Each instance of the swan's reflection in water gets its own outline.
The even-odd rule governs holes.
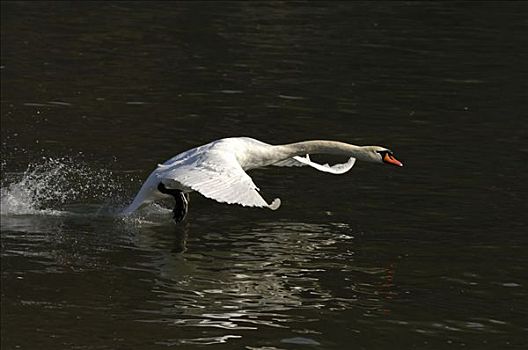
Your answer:
[[[301,328],[305,334],[318,333],[317,328],[308,326],[332,315],[336,311],[344,311],[352,313],[378,315],[390,312],[390,300],[396,292],[392,283],[393,263],[370,265],[371,259],[355,257],[357,248],[354,237],[348,225],[339,223],[319,224],[296,222],[260,222],[253,227],[234,223],[220,228],[189,224],[176,227],[169,235],[166,228],[151,227],[143,231],[136,242],[142,249],[156,252],[144,267],[159,273],[152,286],[152,298],[147,307],[135,310],[141,315],[137,321],[159,323],[189,327],[201,327],[209,330],[220,329],[235,331],[257,330],[261,327],[273,327],[279,329],[299,328],[298,324],[305,324]],[[224,342],[226,334],[221,332],[218,336],[173,340],[177,342]],[[228,333],[232,336],[240,333]]]
[[[169,213],[163,211],[132,222],[125,222],[104,216],[68,214],[59,216],[5,217],[2,224],[2,263],[10,267],[18,260],[18,269],[3,273],[3,285],[14,292],[6,296],[7,304],[25,314],[24,305],[43,305],[39,312],[60,323],[61,318],[49,311],[80,312],[90,327],[98,323],[104,328],[115,324],[100,313],[102,309],[125,318],[127,329],[148,329],[145,338],[153,337],[150,332],[163,332],[155,338],[160,345],[236,342],[239,338],[254,337],[257,330],[269,329],[276,339],[309,343],[317,340],[317,336],[328,319],[332,319],[334,324],[357,318],[366,321],[383,316],[391,310],[391,299],[397,291],[391,280],[394,267],[392,254],[380,254],[384,249],[365,241],[345,223],[328,223],[245,221],[225,214],[219,219],[200,217],[180,225],[173,225]],[[20,305],[19,298],[26,304]]]

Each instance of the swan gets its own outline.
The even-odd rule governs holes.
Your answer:
[[[404,166],[394,156],[391,150],[380,146],[358,146],[336,141],[313,140],[281,145],[271,145],[249,137],[231,137],[217,140],[181,153],[161,164],[150,174],[130,205],[121,212],[122,216],[128,216],[146,204],[172,196],[175,200],[173,219],[177,222],[184,220],[188,210],[189,193],[195,191],[206,197],[220,202],[245,206],[267,208],[274,210],[279,208],[281,202],[278,197],[269,204],[259,193],[259,189],[245,171],[266,166],[280,166],[284,167],[301,166],[310,166],[320,171],[336,174],[343,174],[350,170],[357,159],[369,162]],[[328,154],[345,155],[351,158],[345,163],[333,165],[315,163],[310,158],[309,154]]]

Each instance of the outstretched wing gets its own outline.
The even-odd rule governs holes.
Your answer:
[[[310,166],[320,171],[326,172],[334,174],[342,174],[348,172],[352,168],[355,163],[355,158],[351,157],[346,163],[338,164],[331,166],[328,164],[321,164],[311,161],[311,160],[308,154],[304,157],[297,156],[272,164],[275,166],[285,166],[289,167],[294,166]]]
[[[239,204],[243,206],[256,207],[265,207],[275,210],[280,206],[280,199],[276,198],[270,205],[265,201],[258,192],[258,189],[248,174],[243,170],[234,154],[229,153],[216,150],[210,150],[206,152],[186,159],[182,162],[176,162],[168,166],[162,166],[158,168],[160,180],[169,188],[189,188],[196,191],[209,198],[230,204]]]

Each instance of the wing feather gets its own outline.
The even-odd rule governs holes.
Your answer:
[[[250,177],[242,168],[234,155],[221,152],[209,151],[206,157],[202,154],[196,157],[187,158],[182,162],[175,162],[169,166],[160,169],[160,177],[163,183],[169,187],[189,188],[198,192],[207,197],[217,201],[232,204],[238,204],[251,207],[266,207],[274,210],[278,208],[280,204],[280,200],[276,199],[270,205],[265,201],[258,192],[258,189]]]
[[[352,168],[355,163],[356,159],[352,157],[345,163],[332,165],[326,164],[321,164],[314,162],[310,159],[308,154],[304,157],[297,156],[272,164],[275,166],[289,166],[287,167],[296,166],[304,166],[306,165],[314,168],[320,171],[326,172],[334,174],[343,174],[347,172]]]

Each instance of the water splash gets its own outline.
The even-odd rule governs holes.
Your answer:
[[[104,169],[98,169],[88,166],[85,162],[66,157],[62,158],[48,158],[44,157],[41,162],[29,164],[26,170],[22,173],[3,173],[0,197],[0,215],[59,215],[64,214],[65,207],[81,201],[84,203],[104,201],[106,205],[121,199],[122,187],[111,171]]]
[[[118,216],[122,221],[127,224],[138,227],[153,226],[163,226],[169,224],[173,225],[174,221],[172,219],[172,209],[164,205],[165,204],[163,201],[160,203],[153,203],[149,204],[137,211],[127,216]]]

